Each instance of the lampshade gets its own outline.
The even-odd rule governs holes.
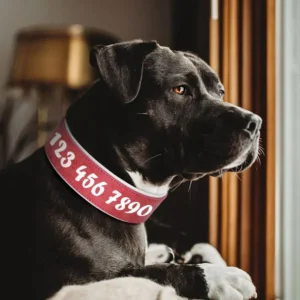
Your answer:
[[[72,89],[79,89],[84,87],[90,83],[95,77],[94,71],[89,64],[89,53],[92,46],[96,44],[108,44],[117,42],[118,39],[111,35],[100,30],[90,28],[86,28],[80,25],[73,25],[69,26],[38,26],[22,29],[17,33],[15,42],[12,66],[8,82],[10,84],[57,84],[65,86]]]

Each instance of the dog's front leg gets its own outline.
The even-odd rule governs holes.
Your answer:
[[[256,290],[249,275],[245,272],[237,268],[210,264],[204,263],[206,264],[190,265],[164,264],[150,265],[143,267],[136,267],[123,270],[119,275],[122,276],[131,276],[148,278],[162,285],[170,285],[174,287],[179,295],[185,297],[193,299],[236,300],[240,300],[256,298]]]

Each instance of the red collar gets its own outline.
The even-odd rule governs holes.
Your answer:
[[[62,120],[60,124],[51,136],[45,146],[45,150],[48,158],[52,166],[67,184],[83,198],[95,207],[105,213],[117,219],[125,222],[138,224],[146,221],[160,204],[165,199],[167,195],[161,195],[157,196],[149,194],[139,190],[117,177],[93,158],[89,153],[85,151],[72,135],[65,120]]]

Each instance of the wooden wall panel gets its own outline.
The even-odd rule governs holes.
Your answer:
[[[275,43],[275,14],[276,16],[275,7],[275,0],[267,0],[267,14],[266,18],[267,42],[266,48],[267,52],[266,66],[267,72],[267,92],[266,96],[267,104],[267,110],[266,114],[267,118],[267,134],[266,149],[267,153],[266,160],[267,158],[266,164],[267,168],[266,173],[266,187],[267,185],[266,194],[266,259],[265,263],[266,273],[266,299],[275,299],[275,290],[274,286],[275,276],[275,171],[276,173],[275,164],[275,154],[276,156],[275,147],[275,101],[276,97],[275,92],[275,86],[276,82],[275,77],[276,72]]]
[[[220,182],[218,178],[210,177],[209,180],[209,238],[210,242],[214,247],[219,248],[219,196],[219,192]],[[218,0],[211,0],[211,12],[210,25],[209,54],[209,62],[213,69],[219,74],[220,70],[220,62],[219,55],[220,57],[219,49],[220,45],[219,20],[219,5]]]
[[[223,49],[222,58],[222,71],[221,76],[226,93],[228,94],[230,66],[229,65],[229,49],[230,51],[229,38],[230,27],[229,16],[229,0],[224,0],[223,8],[222,21],[223,19],[222,26],[222,44],[220,49]],[[227,262],[228,259],[228,228],[229,224],[228,215],[228,199],[227,201],[228,189],[229,183],[228,176],[223,176],[221,183],[221,190],[222,188],[221,198],[221,246],[220,250],[222,255]]]
[[[252,38],[251,34],[252,32],[251,23],[252,1],[243,1],[241,9],[242,21],[241,36],[241,46],[242,50],[241,57],[241,106],[246,109],[251,110],[253,109],[252,102],[252,62],[251,48]],[[240,235],[239,244],[240,248],[239,257],[239,264],[242,269],[250,273],[251,243],[251,199],[251,170],[248,170],[241,174],[240,212]]]
[[[229,74],[225,75],[229,77],[228,80],[229,84],[227,88],[228,93],[227,101],[235,105],[240,105],[239,98],[239,46],[238,31],[239,25],[238,12],[239,14],[238,0],[230,0],[228,4],[229,6],[229,50]],[[228,192],[227,196],[228,208],[228,214],[229,228],[227,237],[228,241],[228,256],[227,260],[229,265],[237,265],[237,257],[238,245],[237,241],[238,221],[238,179],[235,173],[230,173],[225,175],[228,176]]]

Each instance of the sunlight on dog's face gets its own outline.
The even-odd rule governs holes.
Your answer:
[[[156,53],[150,54],[144,65],[143,79],[140,92],[137,99],[131,104],[139,111],[144,112],[138,118],[144,118],[144,123],[151,123],[152,132],[151,136],[155,141],[157,147],[149,146],[157,149],[148,156],[152,157],[156,153],[162,153],[162,157],[156,160],[163,159],[173,166],[174,172],[187,179],[193,179],[208,174],[217,176],[226,171],[242,171],[251,165],[256,159],[258,154],[261,119],[257,116],[247,111],[223,102],[224,88],[214,71],[201,59],[192,54],[172,51],[167,48],[159,48]],[[147,139],[149,133],[147,129]]]
[[[260,117],[250,112],[223,101],[224,88],[217,75],[205,62],[195,55],[185,52],[173,51],[154,42],[146,43],[139,41],[132,43],[125,43],[105,49],[100,49],[97,59],[100,72],[110,87],[125,104],[122,108],[122,124],[116,126],[121,141],[118,146],[118,150],[126,156],[128,169],[139,172],[143,177],[156,182],[162,181],[168,176],[173,176],[177,175],[181,178],[191,180],[207,175],[218,176],[227,171],[240,172],[251,166],[258,156],[260,131],[262,121]],[[112,58],[114,63],[109,63]]]

